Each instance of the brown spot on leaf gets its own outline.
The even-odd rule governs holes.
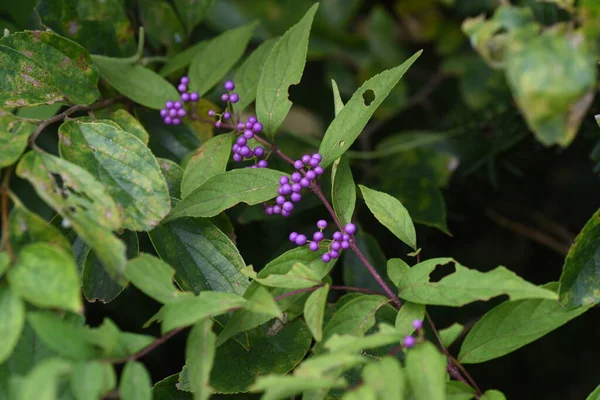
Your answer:
[[[34,53],[28,50],[24,50],[20,51],[23,52],[21,53],[28,57],[32,57],[33,54]]]
[[[24,80],[29,83],[36,87],[41,87],[41,83],[31,76],[26,74],[24,74],[22,75]]]
[[[80,27],[78,23],[75,21],[71,21],[67,23],[69,33],[72,35],[76,35]]]
[[[39,31],[33,31],[31,32],[33,37],[34,41],[40,41],[41,33],[41,31],[37,30]]]
[[[71,62],[71,61],[68,57],[64,57],[60,64],[61,69],[67,69],[69,66]]]

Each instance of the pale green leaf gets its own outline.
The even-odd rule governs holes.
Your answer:
[[[68,253],[72,252],[70,243],[62,234],[59,229],[52,225],[36,214],[32,213],[21,204],[15,204],[9,216],[10,237],[11,245],[16,253],[26,245],[41,242],[47,243],[62,249]]]
[[[449,328],[441,329],[439,332],[440,337],[444,346],[447,348],[453,344],[456,340],[462,333],[464,329],[463,324],[455,323],[448,327]]]
[[[216,336],[212,331],[212,320],[208,319],[196,323],[188,336],[186,348],[186,356],[187,374],[190,384],[191,389],[194,394],[194,400],[207,400],[211,395],[212,389],[209,385],[210,372],[214,361],[216,346],[215,347]]]
[[[17,161],[27,146],[28,139],[35,129],[35,125],[20,120],[13,115],[4,111],[0,110],[0,168],[3,168],[12,164]]]
[[[341,388],[345,387],[345,383],[343,379],[339,379],[324,377],[314,377],[307,379],[303,377],[291,376],[268,375],[266,376],[259,376],[255,383],[249,390],[257,392],[265,391],[260,400],[286,400],[306,390],[313,390],[337,388]]]
[[[487,390],[480,398],[480,400],[506,400],[506,396],[504,394],[497,390]]]
[[[11,355],[20,337],[25,321],[25,306],[20,298],[8,287],[0,287],[0,316],[0,336],[2,340],[0,343],[0,365]]]
[[[142,141],[146,145],[149,143],[149,134],[139,121],[125,109],[110,110],[106,109],[101,109],[94,112],[96,117],[110,120],[118,124],[121,129],[133,135]]]
[[[446,383],[446,400],[471,400],[475,397],[476,393],[475,389],[468,385],[464,383],[459,381],[451,380]]]
[[[429,342],[424,342],[407,351],[406,354],[406,373],[414,400],[446,400],[446,367],[447,363],[446,359],[438,350],[434,345]]]
[[[361,337],[351,335],[343,335],[335,334],[325,343],[325,347],[333,353],[359,353],[365,350],[386,346],[393,344],[399,344],[403,338],[400,334],[390,327],[390,329],[382,329],[378,332]]]
[[[116,377],[112,365],[95,361],[82,363],[75,366],[71,377],[71,389],[76,400],[95,400],[104,398],[116,385]]]
[[[360,386],[346,392],[344,394],[340,400],[377,400],[377,393],[375,389],[367,385],[364,384]]]
[[[270,274],[262,278],[256,276],[252,278],[264,286],[291,289],[296,289],[309,288],[321,284],[319,277],[309,268],[307,266],[300,263],[295,263],[289,271],[285,274]]]
[[[307,379],[319,378],[329,376],[336,376],[353,367],[367,362],[368,358],[356,354],[332,353],[328,354],[316,355],[306,360],[295,369],[294,375],[298,377],[303,377]]]
[[[318,2],[309,9],[301,20],[287,31],[277,42],[272,49],[262,68],[257,90],[256,112],[258,119],[262,122],[267,137],[273,138],[277,129],[281,126],[293,103],[289,99],[289,90],[290,86],[299,84],[305,67],[310,31],[314,16],[318,7]]]
[[[278,317],[282,314],[281,310],[268,289],[262,286],[257,286],[248,289],[244,296],[248,301],[244,304],[243,308],[253,314],[257,314],[265,316],[269,319]]]
[[[408,302],[404,302],[397,315],[395,322],[395,326],[398,331],[400,335],[405,336],[412,334],[414,331],[413,325],[413,321],[418,320],[423,320],[425,315],[426,309],[425,305]]]
[[[343,109],[344,105],[343,101],[342,101],[338,86],[334,79],[331,80],[332,85],[334,104],[334,110],[336,117],[342,109]]]
[[[596,400],[600,399],[600,385],[585,399],[588,400]]]
[[[386,356],[378,362],[369,364],[365,366],[362,373],[362,377],[364,384],[375,390],[378,400],[384,400],[388,399],[403,400],[406,389],[405,374],[398,360],[390,356]]]
[[[52,358],[41,362],[34,367],[24,378],[20,383],[20,387],[19,394],[16,400],[29,400],[33,399],[40,400],[59,400],[59,381],[61,377],[68,374],[72,369],[72,365],[65,361],[57,358]]]
[[[176,301],[184,294],[174,286],[173,279],[175,272],[170,266],[157,258],[149,254],[143,253],[138,257],[128,262],[125,269],[125,277],[135,286],[141,291],[150,297],[164,304]]]
[[[327,298],[329,291],[329,285],[326,285],[314,291],[307,299],[304,306],[304,319],[313,336],[317,342],[321,341],[323,332],[323,323]]]
[[[356,201],[356,188],[347,156],[342,156],[333,163],[331,174],[332,188],[332,204],[337,216],[340,220],[342,224],[350,223],[354,212]]]
[[[135,361],[129,361],[124,367],[119,387],[119,392],[121,400],[151,400],[152,396],[151,392],[152,386],[151,377],[143,364]]]

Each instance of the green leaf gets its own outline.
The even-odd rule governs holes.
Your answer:
[[[28,139],[35,129],[34,125],[20,120],[12,114],[0,110],[0,168],[3,168],[12,164],[17,161],[27,146]]]
[[[251,104],[256,98],[258,84],[262,67],[265,63],[271,51],[279,38],[273,38],[265,41],[249,55],[235,72],[233,80],[236,83],[235,92],[239,95],[240,99],[237,103],[233,104],[233,111],[238,114],[245,110],[247,106]]]
[[[191,63],[189,71],[190,85],[191,90],[198,92],[200,96],[206,93],[216,85],[228,72],[242,56],[257,24],[253,22],[235,29],[229,30],[208,41],[206,46],[201,49],[194,57]]]
[[[0,287],[0,315],[3,315],[0,319],[0,336],[2,339],[0,346],[0,366],[10,356],[18,342],[20,336],[25,322],[25,306],[19,297],[8,287]]]
[[[119,392],[121,400],[151,400],[152,396],[151,391],[152,385],[150,376],[143,364],[135,361],[129,361],[125,366],[123,371],[119,388]]]
[[[339,89],[337,84],[335,80],[331,79],[333,93],[334,103],[334,112],[336,117],[342,109],[343,109],[344,105],[343,101],[342,101]]]
[[[335,334],[325,343],[325,347],[329,349],[330,352],[339,354],[344,353],[357,353],[361,354],[366,350],[387,346],[391,344],[397,344],[401,342],[403,338],[394,328],[390,326],[380,325],[380,330],[376,333],[372,333],[363,337],[359,337],[350,335],[341,335]]]
[[[296,289],[309,288],[321,284],[319,277],[309,268],[307,266],[300,263],[295,263],[289,271],[284,274],[270,274],[263,278],[257,277],[255,272],[253,270],[251,276],[254,280],[265,286],[272,287],[292,289]]]
[[[165,46],[169,51],[178,50],[182,48],[184,44],[185,30],[174,9],[168,2],[156,1],[143,1],[139,6],[141,21],[152,44],[156,47]]]
[[[35,366],[32,370],[20,383],[19,395],[16,400],[29,400],[33,399],[42,400],[58,400],[59,379],[63,376],[68,374],[72,369],[72,365],[65,361],[57,358],[54,358],[43,361]]]
[[[147,110],[146,111],[140,110],[137,114],[144,126],[150,134],[150,139],[149,146],[156,157],[162,157],[173,161],[179,163],[191,152],[196,150],[201,144],[201,142],[192,130],[184,124],[178,125],[166,125],[159,113]]]
[[[1,253],[0,251],[0,276],[1,278],[6,270],[7,270],[11,263],[10,258],[7,252],[6,251],[2,251]]]
[[[76,365],[71,376],[71,390],[76,400],[90,400],[101,399],[111,391],[116,386],[116,376],[113,368],[110,364],[93,361]]]
[[[356,202],[356,188],[349,163],[346,156],[342,156],[333,163],[331,174],[332,188],[332,204],[337,216],[342,224],[350,223],[353,215]]]
[[[248,280],[240,271],[246,265],[238,250],[228,237],[208,220],[199,218],[183,218],[162,224],[149,233],[153,245],[160,257],[176,270],[175,280],[182,289],[199,293],[204,290],[211,290],[235,293],[242,295],[248,286]]]
[[[250,169],[242,168],[215,175],[211,177],[203,184],[192,192],[173,209],[167,220],[171,220],[185,216],[200,217],[212,217],[242,202],[252,206],[269,200],[277,196],[277,190],[279,186],[279,178],[285,174],[275,170],[263,168]]]
[[[415,400],[442,400],[446,399],[445,391],[446,373],[446,367],[447,363],[446,359],[437,349],[434,345],[429,342],[424,342],[411,349],[406,352],[406,372],[411,390],[411,392]]]
[[[588,400],[596,400],[600,399],[600,385],[585,399]]]
[[[203,291],[197,297],[190,293],[164,305],[154,317],[148,322],[152,322],[155,320],[162,321],[161,329],[164,334],[178,328],[192,325],[201,320],[228,312],[232,308],[244,306],[247,300],[237,294],[209,291]]]
[[[94,55],[92,57],[102,77],[116,90],[123,95],[142,105],[152,109],[162,109],[167,101],[180,97],[176,89],[170,83],[150,69],[138,65],[127,64],[120,60],[104,56]]]
[[[25,246],[29,244],[43,242],[54,246],[63,250],[68,253],[72,252],[70,243],[62,234],[59,229],[47,222],[38,215],[31,212],[21,204],[15,204],[9,216],[10,237],[11,245],[14,251],[18,252]]]
[[[7,278],[13,291],[22,298],[39,307],[58,308],[81,313],[83,306],[80,294],[80,288],[76,265],[72,256],[63,250],[44,243],[35,243],[26,246],[19,252],[17,260],[7,274]]]
[[[367,39],[371,55],[384,67],[387,68],[392,67],[401,63],[404,56],[404,52],[398,44],[395,34],[397,27],[395,18],[388,13],[381,5],[373,8],[368,17],[367,24]]]
[[[584,226],[572,245],[565,259],[560,280],[559,293],[561,302],[568,306],[573,306],[593,304],[600,302],[600,294],[597,289],[600,285],[600,277],[597,272],[600,267],[600,208]]]
[[[363,385],[353,390],[348,391],[342,396],[342,400],[377,400],[377,394],[374,388],[366,385]]]
[[[326,376],[336,376],[353,367],[364,363],[369,360],[361,355],[332,353],[322,355],[314,356],[303,362],[294,372],[295,376],[311,379]]]
[[[439,334],[443,344],[446,348],[451,346],[462,333],[464,330],[464,325],[457,323],[455,323],[447,328],[440,330]]]
[[[327,298],[329,291],[329,285],[326,285],[314,291],[308,298],[304,306],[304,318],[309,329],[317,342],[321,341],[323,332],[323,323]]]
[[[363,381],[365,385],[374,389],[377,394],[377,399],[383,400],[388,399],[393,399],[400,400],[404,399],[404,394],[406,387],[404,372],[399,362],[390,356],[386,356],[378,362],[369,364],[364,367],[362,374]]]
[[[88,123],[70,120],[62,124],[59,129],[61,155],[66,159],[84,168],[102,182],[118,204],[123,216],[123,227],[132,230],[149,230],[155,227],[170,210],[170,205],[168,188],[157,161],[145,144],[131,134],[104,123]]]
[[[289,90],[290,86],[299,84],[302,77],[306,61],[311,26],[318,7],[318,2],[310,8],[299,22],[292,27],[277,41],[263,65],[257,89],[256,113],[259,120],[263,123],[267,137],[273,138],[277,129],[281,126],[293,103],[289,99]]]
[[[193,398],[191,393],[182,391],[178,389],[178,382],[179,374],[174,374],[158,382],[153,386],[152,391],[152,395],[154,400],[192,400]]]
[[[159,71],[160,76],[165,77],[179,71],[189,65],[196,56],[198,54],[203,53],[205,49],[208,44],[208,41],[201,41],[181,52],[177,54],[169,60],[165,66]]]
[[[112,111],[106,109],[103,109],[95,111],[96,118],[108,119],[118,124],[121,129],[133,135],[142,141],[146,146],[149,141],[149,134],[139,121],[125,109],[119,109]]]
[[[262,395],[261,400],[281,400],[288,399],[306,390],[315,390],[337,388],[343,388],[346,383],[342,380],[324,377],[314,377],[308,380],[304,377],[271,375],[259,376],[254,384],[250,387],[250,391],[258,392],[262,391],[266,392]]]
[[[91,104],[100,96],[97,88],[98,72],[94,66],[90,56],[84,48],[70,40],[48,31],[24,31],[0,38],[0,47],[12,49],[20,53],[31,63],[37,63],[51,76],[55,86],[74,104]],[[27,69],[22,69],[21,73],[27,74]]]
[[[414,320],[423,320],[425,315],[426,309],[425,305],[409,302],[405,302],[400,309],[397,315],[395,322],[395,326],[397,330],[401,336],[406,336],[412,334],[414,331],[412,324]]]
[[[345,285],[355,287],[365,288],[383,294],[381,287],[365,267],[363,263],[353,251],[347,252],[343,255],[343,281]],[[357,233],[353,237],[354,242],[364,256],[375,269],[378,274],[383,277],[387,284],[392,284],[386,278],[384,274],[384,269],[387,262],[387,258],[381,248],[377,239],[359,228]]]
[[[178,300],[184,293],[175,287],[173,283],[173,279],[175,272],[170,266],[157,258],[149,254],[143,253],[140,256],[128,262],[125,269],[125,276],[131,283],[148,296],[164,304]]]
[[[525,300],[505,302],[494,308],[484,315],[470,330],[463,343],[458,358],[462,363],[479,363],[502,356],[518,349],[532,342],[545,335],[588,310],[592,305],[574,308],[566,308],[554,300],[531,299]],[[543,286],[549,290],[555,290],[558,284],[553,283]]]
[[[363,185],[358,185],[363,195],[365,202],[370,210],[380,223],[387,227],[392,233],[402,241],[415,250],[417,249],[416,234],[415,229],[409,214],[400,201],[393,197],[385,193],[370,189]]]
[[[472,400],[476,395],[475,389],[468,385],[462,382],[453,380],[446,383],[446,400]]]
[[[557,300],[557,295],[552,291],[532,284],[524,280],[511,271],[503,267],[498,267],[493,270],[484,273],[466,268],[450,258],[439,258],[424,261],[414,266],[395,283],[399,290],[400,296],[409,301],[421,304],[441,305],[458,307],[479,300],[487,300],[506,293],[512,300],[531,299],[542,299]],[[436,282],[430,282],[429,276],[438,266],[452,264],[456,271]],[[388,268],[395,268],[397,262],[394,258],[388,262]]]
[[[215,0],[174,0],[175,7],[188,33],[192,31],[194,27],[204,20]]]
[[[268,289],[262,286],[254,286],[251,290],[247,290],[244,295],[248,301],[243,308],[248,311],[254,314],[261,314],[269,318],[276,318],[281,316],[282,312],[278,305],[271,294]]]
[[[329,126],[318,151],[323,157],[321,164],[325,168],[347,151],[360,134],[377,108],[383,101],[413,63],[420,56],[421,50],[398,67],[385,71],[373,77],[364,83],[353,95]],[[368,105],[366,95],[372,95],[374,98]]]
[[[506,398],[503,393],[497,390],[487,390],[480,398],[480,400],[506,400]]]
[[[233,135],[232,133],[215,136],[206,142],[197,150],[193,154],[187,163],[181,184],[181,190],[182,198],[186,197],[213,176],[226,172],[227,163],[230,157]]]
[[[212,390],[209,385],[210,372],[213,365],[216,349],[215,343],[216,339],[216,335],[212,332],[212,320],[209,319],[196,323],[188,336],[186,348],[186,356],[187,374],[191,389],[194,394],[194,400],[206,400],[211,396]]]
[[[26,375],[32,368],[43,360],[53,357],[56,353],[49,349],[37,335],[28,322],[26,322],[22,331],[21,335],[15,348],[11,355],[3,364],[11,374],[20,375]]]
[[[172,198],[181,199],[181,187],[184,171],[178,164],[172,161],[167,159],[157,158],[158,163],[162,173],[167,183],[169,194]]]
[[[103,358],[122,358],[135,353],[145,348],[156,339],[152,336],[122,332],[119,329],[110,319],[105,318],[102,324],[96,328],[85,327],[86,329],[83,333],[85,340],[89,343],[99,348],[102,352]]]

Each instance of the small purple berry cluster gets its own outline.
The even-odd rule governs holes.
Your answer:
[[[178,90],[181,94],[180,96],[181,100],[173,101],[170,100],[165,103],[165,107],[161,109],[160,114],[165,124],[179,125],[181,123],[181,119],[187,115],[187,112],[183,103],[196,102],[199,100],[199,94],[196,92],[188,92],[189,77],[182,77],[178,86]]]
[[[402,344],[405,348],[412,348],[417,342],[417,338],[411,335],[404,337]],[[412,323],[413,328],[418,331],[419,336],[422,337],[423,333],[423,321],[421,320],[414,320]]]
[[[221,95],[221,100],[227,103],[226,108],[224,112],[220,114],[217,113],[212,109],[208,111],[208,116],[213,117],[218,117],[218,120],[214,123],[215,127],[219,128],[223,127],[223,121],[230,120],[232,116],[231,111],[229,111],[230,103],[237,103],[239,100],[239,95],[235,93],[231,93],[235,88],[235,82],[229,80],[224,83],[224,87],[227,92]]]
[[[250,148],[249,143],[255,136],[255,134],[262,133],[263,127],[261,123],[257,121],[256,117],[251,116],[246,123],[240,122],[238,123],[236,131],[238,135],[236,142],[232,147],[233,156],[233,160],[240,163],[244,158],[248,159],[255,158],[257,159],[265,155],[265,149],[259,145],[254,146],[254,148]],[[264,160],[259,160],[249,168],[267,168],[267,161],[263,159]]]
[[[352,236],[356,231],[356,225],[350,223],[345,225],[344,230],[345,234],[339,231],[334,232],[331,240],[326,240],[323,231],[327,226],[327,222],[324,220],[318,220],[317,225],[318,231],[313,234],[313,240],[309,241],[305,235],[294,232],[290,233],[289,240],[302,247],[308,243],[308,248],[312,251],[317,252],[320,248],[322,244],[329,249],[320,257],[324,263],[339,258],[341,251],[350,248],[350,244],[352,241]]]

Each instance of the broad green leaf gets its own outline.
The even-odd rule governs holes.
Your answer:
[[[420,56],[421,50],[398,67],[385,71],[373,77],[364,83],[353,95],[329,126],[318,151],[323,157],[322,166],[326,167],[347,151],[362,131],[377,108],[387,96],[412,64]],[[375,96],[369,103],[366,96]]]
[[[0,106],[5,107],[20,107],[54,103],[64,99],[64,94],[59,90],[50,74],[44,67],[34,60],[15,50],[0,43],[0,68],[5,75],[0,83]]]
[[[193,398],[192,394],[188,392],[184,391],[178,389],[178,382],[179,374],[174,374],[158,382],[153,386],[152,391],[153,400],[192,400]]]
[[[157,158],[158,163],[162,173],[167,183],[169,194],[172,198],[181,199],[181,185],[183,177],[184,171],[178,164],[172,161],[167,159]]]
[[[323,333],[323,323],[327,298],[329,291],[329,285],[326,285],[314,291],[308,298],[304,306],[304,319],[313,336],[317,342],[321,341]]]
[[[197,296],[190,293],[184,296],[163,306],[159,311],[149,322],[157,320],[162,322],[161,329],[163,334],[178,328],[192,325],[201,320],[228,312],[232,308],[237,308],[243,306],[247,300],[235,294],[210,291],[203,291]]]
[[[588,400],[596,400],[600,399],[600,386],[599,386],[585,399]]]
[[[123,400],[151,400],[152,396],[151,392],[152,386],[151,378],[144,365],[136,361],[129,361],[125,366],[121,378],[119,389],[120,398]]]
[[[46,221],[38,215],[31,212],[21,204],[16,204],[9,215],[10,237],[11,245],[16,253],[25,246],[29,244],[43,242],[54,246],[63,250],[69,254],[72,252],[70,243],[62,234],[59,229]]]
[[[209,385],[210,373],[214,361],[216,346],[215,347],[216,336],[212,331],[212,320],[208,319],[196,323],[188,336],[186,348],[186,356],[187,374],[191,389],[194,394],[194,400],[206,400],[211,396],[212,390]]]
[[[101,399],[113,389],[116,385],[116,376],[113,368],[110,364],[93,361],[76,365],[71,376],[71,390],[76,400],[92,400]]]
[[[173,283],[173,279],[175,272],[170,266],[157,258],[147,253],[142,253],[140,256],[128,262],[125,269],[125,276],[131,283],[148,296],[164,304],[178,300],[184,293],[175,287]]]
[[[44,31],[24,31],[0,38],[0,46],[11,48],[26,57],[30,63],[37,63],[51,76],[55,86],[74,104],[91,104],[100,96],[97,88],[98,78],[98,72],[94,66],[90,56],[85,49],[76,43],[52,32]],[[22,69],[21,73],[26,74],[28,69]]]
[[[295,369],[294,376],[303,377],[306,379],[311,379],[326,376],[336,376],[353,367],[364,363],[369,360],[361,355],[351,354],[340,354],[336,353],[332,354],[316,355],[306,360]]]
[[[101,349],[103,358],[121,358],[135,353],[145,348],[153,342],[155,338],[151,336],[125,332],[121,332],[117,326],[109,319],[105,318],[100,326],[93,328],[85,327],[86,331],[83,334],[86,341]]]
[[[369,364],[364,367],[362,374],[363,381],[365,385],[375,390],[377,394],[377,399],[381,400],[392,399],[400,400],[404,399],[404,394],[406,390],[405,375],[400,363],[394,358],[390,356],[386,356],[378,362]]]
[[[71,120],[62,124],[59,129],[61,155],[66,159],[83,167],[104,184],[108,192],[118,204],[123,217],[122,227],[133,230],[149,230],[157,226],[170,210],[168,187],[156,160],[148,148],[137,138],[131,134],[104,123],[88,123]]]
[[[175,280],[183,290],[199,293],[204,290],[211,290],[234,293],[242,295],[248,286],[248,279],[239,271],[246,266],[239,251],[229,238],[207,219],[197,218],[183,218],[162,224],[149,233],[153,245],[160,257],[176,271]]]
[[[480,400],[506,400],[506,398],[503,393],[497,390],[487,390],[480,398]]]
[[[424,342],[407,351],[406,354],[406,374],[411,391],[415,400],[446,400],[446,367],[447,363],[446,359],[438,350],[434,345],[429,342]]]
[[[364,384],[360,386],[349,391],[345,392],[341,399],[344,400],[377,400],[377,393],[374,388],[373,388]]]
[[[341,335],[335,334],[325,343],[325,347],[333,353],[360,353],[366,350],[390,345],[391,344],[398,344],[402,341],[403,337],[395,330],[391,326],[384,329],[383,330],[380,325],[380,331],[376,333],[372,333],[368,335],[361,337],[350,335]]]
[[[342,101],[339,89],[337,84],[335,80],[333,78],[331,81],[333,93],[334,105],[334,112],[336,116],[343,109],[344,105],[343,101]],[[336,162],[338,162],[337,159]]]
[[[555,300],[535,299],[505,302],[492,309],[477,322],[469,332],[462,344],[458,358],[463,363],[479,363],[502,356],[518,349],[532,342],[545,335],[588,310],[592,305],[573,308],[566,308]],[[555,290],[558,284],[553,283],[543,286],[550,290]]]
[[[82,311],[83,306],[79,288],[79,279],[77,275],[77,268],[71,255],[61,249],[45,243],[36,243],[25,246],[19,253],[16,262],[6,275],[13,291],[22,298],[39,307],[58,308],[78,312]]]
[[[3,168],[12,164],[17,161],[25,149],[26,148],[29,136],[34,132],[36,126],[18,119],[12,114],[0,110],[0,168]]]
[[[16,172],[19,177],[26,179],[31,183],[40,197],[72,224],[73,228],[96,252],[111,276],[117,276],[121,273],[125,263],[125,246],[109,232],[119,228],[121,223],[118,210],[116,205],[103,186],[90,174],[85,170],[65,160],[47,154],[30,151],[22,157],[17,167]]]
[[[586,47],[586,42],[576,34],[569,36],[548,31],[535,38],[512,44],[506,59],[506,77],[516,102],[538,141],[547,146],[557,144],[565,148],[572,142],[587,111],[595,95],[596,77],[596,61]]]
[[[101,354],[99,349],[91,344],[86,338],[84,326],[78,324],[74,322],[63,319],[57,315],[49,312],[30,312],[27,317],[28,321],[38,336],[44,343],[49,348],[62,357],[76,361],[83,361],[98,357]]]
[[[598,289],[600,286],[600,276],[597,271],[600,267],[600,209],[594,213],[594,214],[581,230],[571,247],[565,259],[560,280],[559,293],[561,302],[568,306],[583,306],[600,302],[600,293]]]
[[[150,69],[137,65],[127,64],[118,59],[96,55],[92,56],[92,57],[102,77],[116,90],[123,95],[142,105],[152,109],[162,109],[167,101],[175,99],[179,97],[177,90],[170,83]]]
[[[2,340],[0,344],[0,365],[10,356],[18,342],[20,336],[25,322],[25,306],[20,298],[8,287],[0,287],[0,314],[3,318],[0,318],[0,336]]]
[[[233,134],[228,134],[218,135],[203,143],[201,147],[193,153],[186,166],[181,184],[181,193],[183,199],[213,176],[226,172],[225,171],[230,157]]]
[[[279,288],[296,289],[309,288],[321,284],[319,277],[309,268],[305,265],[300,263],[295,263],[290,270],[283,274],[270,274],[263,278],[256,276],[256,272],[252,271],[251,274],[251,278],[256,281],[265,286]]]
[[[282,312],[277,303],[267,288],[262,286],[257,286],[246,292],[244,295],[248,301],[245,303],[243,308],[253,314],[261,314],[270,318],[276,318],[281,316]]]
[[[262,169],[241,168],[212,176],[203,184],[191,193],[175,207],[167,218],[171,220],[185,216],[200,217],[212,217],[242,202],[252,206],[269,200],[277,196],[277,190],[279,186],[279,178],[286,174],[270,169]]]
[[[400,335],[405,336],[412,334],[414,331],[412,324],[414,320],[423,320],[425,315],[426,308],[425,305],[409,302],[405,302],[400,309],[398,313],[397,317],[395,321],[395,326],[398,331]]]
[[[159,71],[159,74],[164,77],[165,77],[179,71],[189,65],[196,56],[198,54],[203,53],[205,49],[208,44],[208,41],[202,41],[197,43],[183,51],[170,58],[166,65]]]
[[[208,41],[206,46],[201,49],[194,57],[191,63],[189,71],[190,85],[191,90],[198,92],[201,96],[206,93],[216,85],[228,72],[242,56],[257,24],[253,22],[235,29],[229,30]]]
[[[263,123],[267,137],[272,138],[285,119],[292,105],[289,99],[289,88],[300,83],[304,70],[309,41],[309,35],[314,16],[318,7],[318,2],[310,8],[299,22],[289,29],[277,42],[273,47],[268,57],[263,65],[258,84],[256,98],[256,111],[258,119]]]
[[[466,268],[450,258],[439,258],[424,261],[414,266],[396,282],[401,297],[409,301],[421,304],[441,305],[458,307],[479,300],[487,300],[506,293],[512,300],[531,299],[543,299],[556,300],[558,296],[552,291],[532,284],[524,280],[511,271],[503,267],[498,267],[493,270],[484,273]],[[439,266],[453,264],[455,271],[436,282],[429,282],[430,274]],[[388,263],[388,268],[395,268],[396,260],[392,258]]]
[[[400,201],[386,193],[370,189],[362,185],[358,185],[361,191],[366,204],[370,210],[380,223],[387,227],[395,236],[415,250],[417,249],[416,234],[415,229],[409,214]]]
[[[332,198],[332,204],[337,216],[342,224],[350,223],[353,215],[356,202],[356,188],[349,163],[346,156],[342,156],[333,163],[331,174],[332,188],[331,196]]]
[[[447,328],[440,330],[439,334],[443,344],[446,348],[450,347],[462,333],[464,329],[464,326],[458,323],[455,323]]]
[[[325,377],[314,377],[307,379],[304,377],[272,375],[263,376],[259,376],[254,384],[250,387],[250,391],[257,392],[264,392],[260,400],[286,400],[306,390],[313,390],[337,388],[342,388],[346,385],[343,380]]]
[[[30,373],[25,376],[20,385],[19,395],[16,400],[29,400],[33,399],[40,400],[58,400],[59,382],[61,377],[68,374],[72,369],[72,365],[65,361],[58,358],[54,358],[45,360],[35,366]]]
[[[159,1],[144,1],[139,4],[141,22],[145,29],[150,43],[157,47],[165,46],[170,52],[180,50],[184,44],[185,30],[181,22],[170,3]]]
[[[196,25],[203,21],[215,1],[216,0],[174,0],[175,7],[188,33],[190,33]]]
[[[82,286],[86,299],[90,302],[100,301],[103,303],[107,303],[115,299],[126,287],[111,277],[94,250],[90,250],[85,257],[81,274]],[[125,231],[119,236],[122,240],[126,247],[126,256],[128,260],[137,257],[139,253],[139,242],[137,234],[131,231]]]
[[[95,111],[96,118],[108,119],[118,124],[121,129],[133,135],[142,141],[146,146],[149,141],[149,134],[139,121],[125,109],[118,109],[113,111],[106,109],[103,109]]]
[[[476,395],[475,389],[468,385],[462,382],[458,381],[451,380],[446,383],[446,400],[472,400]]]
[[[240,99],[237,103],[233,104],[233,109],[235,113],[240,113],[245,110],[247,106],[251,104],[256,98],[258,84],[262,67],[265,63],[278,38],[273,38],[265,41],[249,55],[235,72],[233,80],[236,86],[234,91],[239,94]]]

